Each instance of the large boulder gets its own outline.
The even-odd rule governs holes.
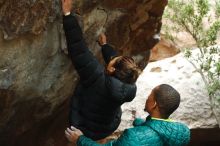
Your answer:
[[[74,89],[78,77],[67,55],[63,51],[65,48],[65,39],[62,29],[62,15],[60,9],[60,0],[0,0],[0,91],[0,145],[5,145],[9,146],[16,145],[42,145],[63,145],[61,138],[65,141],[63,131],[68,122],[68,101]],[[108,37],[108,41],[122,54],[135,56],[144,67],[149,59],[149,50],[159,41],[152,36],[160,33],[162,14],[168,1],[154,0],[126,0],[122,1],[110,0],[75,0],[74,9],[81,13],[83,23],[83,29],[85,33],[85,37],[89,47],[98,58],[101,59],[100,50],[96,42],[98,34],[102,31],[105,31]],[[62,131],[57,130],[58,126]]]
[[[176,47],[174,43],[170,40],[166,39],[163,37],[161,37],[160,41],[153,47],[151,51],[150,60],[151,62],[154,61],[162,60],[166,58],[168,58],[174,56],[180,52],[180,49]]]
[[[214,128],[220,125],[219,121],[220,113],[220,101],[216,100],[212,104],[203,80],[200,74],[196,70],[192,64],[185,58],[183,52],[173,57],[163,60],[155,62],[149,63],[148,65],[139,78],[137,84],[138,89],[136,98],[131,102],[123,105],[123,111],[122,122],[120,126],[119,131],[132,126],[132,122],[135,117],[145,118],[148,114],[144,112],[144,108],[145,102],[148,96],[153,88],[160,84],[169,84],[179,91],[181,95],[181,100],[180,107],[172,114],[171,119],[182,122],[188,125],[191,129],[200,128]]]

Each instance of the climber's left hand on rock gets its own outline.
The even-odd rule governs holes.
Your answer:
[[[71,12],[72,10],[73,0],[61,0],[62,4],[62,10],[64,15],[65,15]]]

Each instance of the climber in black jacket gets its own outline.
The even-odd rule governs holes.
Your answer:
[[[95,140],[99,140],[104,138],[108,136],[116,130],[120,124],[122,111],[121,110],[121,105],[126,102],[129,102],[133,100],[136,94],[137,89],[135,83],[141,71],[131,57],[123,56],[116,56],[115,52],[110,45],[106,44],[106,37],[102,34],[100,38],[99,42],[102,47],[102,51],[103,57],[106,63],[106,68],[98,62],[98,61],[94,56],[89,50],[82,35],[82,31],[76,19],[70,12],[72,9],[72,4],[73,0],[62,0],[63,18],[63,25],[66,37],[67,43],[68,51],[71,57],[72,62],[80,77],[80,80],[78,84],[75,89],[73,97],[71,99],[70,116],[69,114],[70,125],[74,126],[82,131],[84,135]]]

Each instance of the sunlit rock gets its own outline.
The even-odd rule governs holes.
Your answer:
[[[153,88],[160,84],[169,84],[179,91],[181,95],[181,101],[180,106],[176,112],[170,118],[176,121],[180,121],[188,125],[191,129],[198,128],[212,128],[220,126],[217,119],[220,117],[220,105],[218,100],[212,105],[206,88],[201,76],[192,65],[184,56],[182,53],[181,53],[173,57],[163,60],[151,63],[149,63],[145,70],[139,78],[137,82],[138,89],[136,98],[130,103],[125,104],[123,107],[123,111],[122,122],[120,126],[119,130],[130,127],[134,118],[137,117],[145,118],[148,114],[143,110],[147,98]],[[215,114],[213,113],[212,106],[216,110]]]

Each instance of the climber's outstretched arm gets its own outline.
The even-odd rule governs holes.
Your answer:
[[[100,75],[103,71],[100,64],[93,54],[90,51],[87,46],[83,37],[82,31],[75,16],[71,15],[73,0],[61,0],[62,4],[62,8],[64,16],[63,17],[63,25],[65,33],[67,43],[68,51],[74,66],[77,71],[84,86],[90,86]]]
[[[73,0],[61,0],[62,2],[63,18],[63,25],[67,42],[67,45],[69,53],[71,56],[72,57],[77,55],[86,51],[88,51],[88,49],[85,43],[83,36],[82,31],[80,27],[76,18],[72,15],[71,14],[73,2]]]

